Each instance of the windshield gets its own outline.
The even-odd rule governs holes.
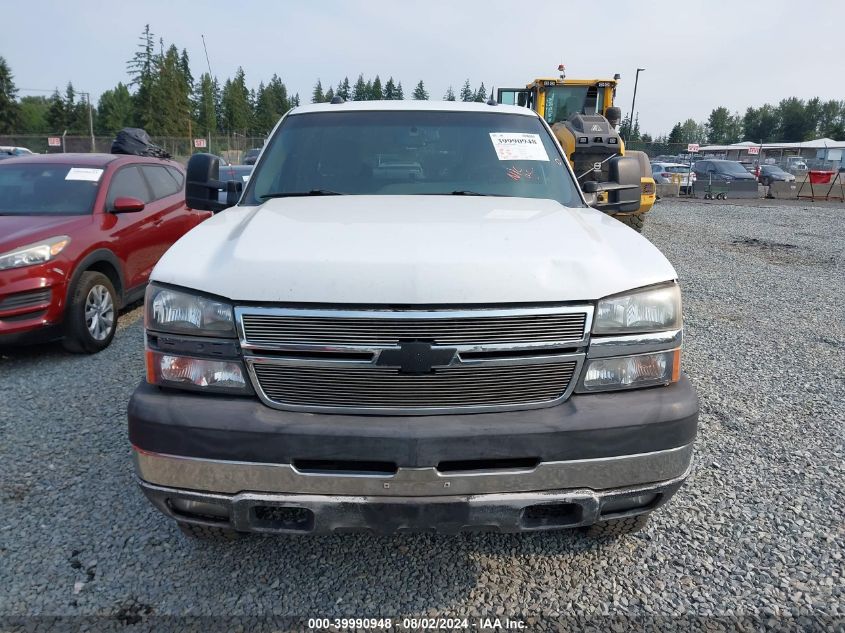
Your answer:
[[[729,161],[714,161],[718,171],[724,174],[733,175],[739,175],[746,176],[750,174],[740,163]]]
[[[436,111],[354,111],[349,112],[301,114],[288,116],[269,144],[244,196],[242,204],[259,204],[268,198],[294,194],[423,195],[483,195],[554,199],[567,206],[583,206],[575,185],[551,136],[537,117],[512,114]]]
[[[665,171],[672,173],[676,173],[685,174],[689,172],[690,168],[686,166],[680,165],[673,166],[666,166]]]
[[[94,202],[103,170],[98,168],[83,168],[70,165],[48,164],[18,164],[3,162],[0,166],[0,215],[83,215],[92,213]]]
[[[544,118],[550,125],[558,122],[567,120],[572,114],[582,113],[593,114],[597,111],[602,112],[603,104],[597,102],[600,98],[596,88],[587,86],[559,86],[546,88],[545,93]],[[590,91],[590,102],[596,102],[594,106],[589,108],[589,112],[584,112],[588,96]]]

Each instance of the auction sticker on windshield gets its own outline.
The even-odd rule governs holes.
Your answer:
[[[98,182],[103,172],[103,169],[91,168],[71,168],[64,179],[70,181],[72,180]]]
[[[549,161],[548,155],[538,134],[526,133],[489,133],[499,160],[524,160]]]

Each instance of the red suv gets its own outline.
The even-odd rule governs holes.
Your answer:
[[[185,174],[179,163],[155,158],[98,154],[54,154],[14,158],[0,162],[0,346],[61,338],[68,351],[94,353],[107,347],[115,334],[119,308],[142,298],[149,274],[163,253],[183,235],[211,214],[186,208],[184,192]]]

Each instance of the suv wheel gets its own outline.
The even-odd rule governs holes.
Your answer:
[[[593,538],[613,538],[640,531],[644,529],[648,523],[650,513],[646,512],[638,515],[616,519],[609,519],[589,526],[584,529],[587,536]]]
[[[644,219],[643,214],[636,214],[632,215],[622,216],[617,216],[616,219],[625,224],[639,233],[642,233],[644,225]]]
[[[193,539],[209,541],[232,541],[240,539],[243,535],[233,530],[224,528],[181,522],[176,522],[183,535]]]
[[[71,293],[65,316],[66,325],[63,345],[69,351],[76,353],[96,353],[106,348],[111,342],[115,334],[118,317],[117,294],[111,281],[101,273],[87,270],[80,277]]]

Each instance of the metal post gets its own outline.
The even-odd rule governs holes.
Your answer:
[[[91,151],[92,153],[96,152],[96,148],[94,132],[93,127],[93,117],[91,100],[90,93],[86,92],[80,92],[81,95],[84,95],[87,101],[88,105],[89,130],[91,141]]]
[[[639,73],[645,70],[644,68],[637,68],[636,73],[635,80],[635,84],[630,115],[629,116],[629,139],[625,139],[630,141],[630,137],[633,131],[634,119],[635,105],[637,90]]]

